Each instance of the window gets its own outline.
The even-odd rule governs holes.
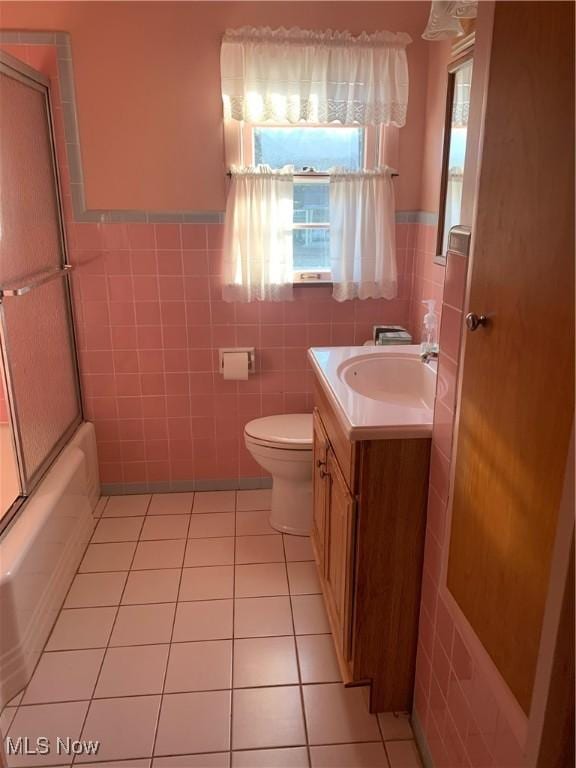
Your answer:
[[[467,130],[472,72],[472,60],[467,58],[464,60],[460,59],[449,67],[446,109],[446,125],[440,197],[439,223],[435,262],[445,265],[448,246],[448,239],[450,228],[460,223],[467,136]]]
[[[405,33],[377,32],[355,36],[344,30],[273,29],[246,27],[227,30],[222,40],[220,63],[226,162],[231,171],[233,193],[226,211],[226,271],[224,293],[231,300],[278,300],[291,295],[294,280],[327,278],[334,282],[334,298],[396,296],[396,265],[391,230],[394,202],[390,167],[398,151],[398,135],[381,129],[405,125],[409,76],[405,47],[412,39]],[[269,173],[263,164],[274,167],[289,165],[303,168],[301,174]],[[355,169],[329,178],[325,171],[334,165]],[[290,176],[290,188],[284,186],[282,176]],[[369,215],[376,223],[367,227],[364,222]],[[331,252],[332,274],[327,271]]]
[[[365,127],[267,126],[256,126],[249,130],[252,139],[245,152],[253,157],[254,164],[266,164],[279,169],[287,164],[295,166],[297,176],[294,185],[293,253],[295,274],[295,282],[304,282],[330,280],[330,226],[329,179],[321,175],[336,166],[351,170],[360,170],[365,166],[366,144],[372,142]]]
[[[340,166],[350,170],[357,170],[363,167],[364,156],[364,129],[360,127],[257,127],[253,128],[254,154],[255,164],[265,163],[277,168],[291,163],[297,168],[312,167],[321,172],[325,172],[334,166]]]

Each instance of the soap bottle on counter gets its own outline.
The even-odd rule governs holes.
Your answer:
[[[424,356],[437,355],[439,350],[438,341],[438,319],[435,310],[436,301],[431,299],[421,301],[427,306],[428,310],[423,319],[422,333],[420,349],[420,353]]]

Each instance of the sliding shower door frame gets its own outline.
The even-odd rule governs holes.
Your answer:
[[[0,51],[0,72],[33,88],[43,94],[46,112],[57,213],[60,250],[60,269],[40,274],[33,274],[23,279],[21,285],[0,286],[0,343],[11,423],[12,440],[20,479],[21,495],[0,521],[0,534],[7,527],[35,487],[84,419],[79,367],[72,304],[72,294],[70,280],[71,267],[69,263],[60,180],[58,171],[53,114],[50,96],[50,83],[47,78],[14,57]],[[17,409],[10,362],[10,345],[4,312],[2,306],[5,301],[18,301],[18,297],[53,279],[64,280],[64,286],[67,322],[74,377],[74,385],[78,406],[78,413],[46,456],[32,474],[28,475],[22,448],[22,434]]]

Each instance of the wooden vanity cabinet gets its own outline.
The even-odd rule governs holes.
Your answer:
[[[429,438],[359,441],[354,443],[348,439],[320,385],[316,383],[314,418],[314,505],[312,542],[337,656],[345,685],[370,685],[370,709],[374,712],[411,710],[412,703],[425,530],[430,444]]]
[[[326,482],[328,486],[326,512],[325,566],[324,575],[324,593],[329,613],[333,618],[334,639],[343,657],[347,662],[351,657],[351,630],[352,592],[354,581],[354,540],[356,528],[356,502],[343,477],[333,451],[329,448],[328,453]]]
[[[329,446],[329,442],[317,410],[313,414],[313,470],[314,474],[313,491],[313,526],[311,536],[319,567],[324,576],[324,569],[325,553],[324,551],[327,503],[326,504],[327,484],[326,480],[327,474],[327,462]]]

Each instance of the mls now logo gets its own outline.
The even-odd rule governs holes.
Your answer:
[[[100,741],[83,741],[71,739],[70,737],[63,738],[59,737],[56,738],[55,750],[53,750],[50,738],[41,736],[31,740],[29,737],[17,737],[19,738],[6,737],[5,742],[6,753],[8,756],[15,755],[46,755],[50,754],[54,751],[57,755],[80,755],[82,754],[93,755],[97,754],[100,745]]]

